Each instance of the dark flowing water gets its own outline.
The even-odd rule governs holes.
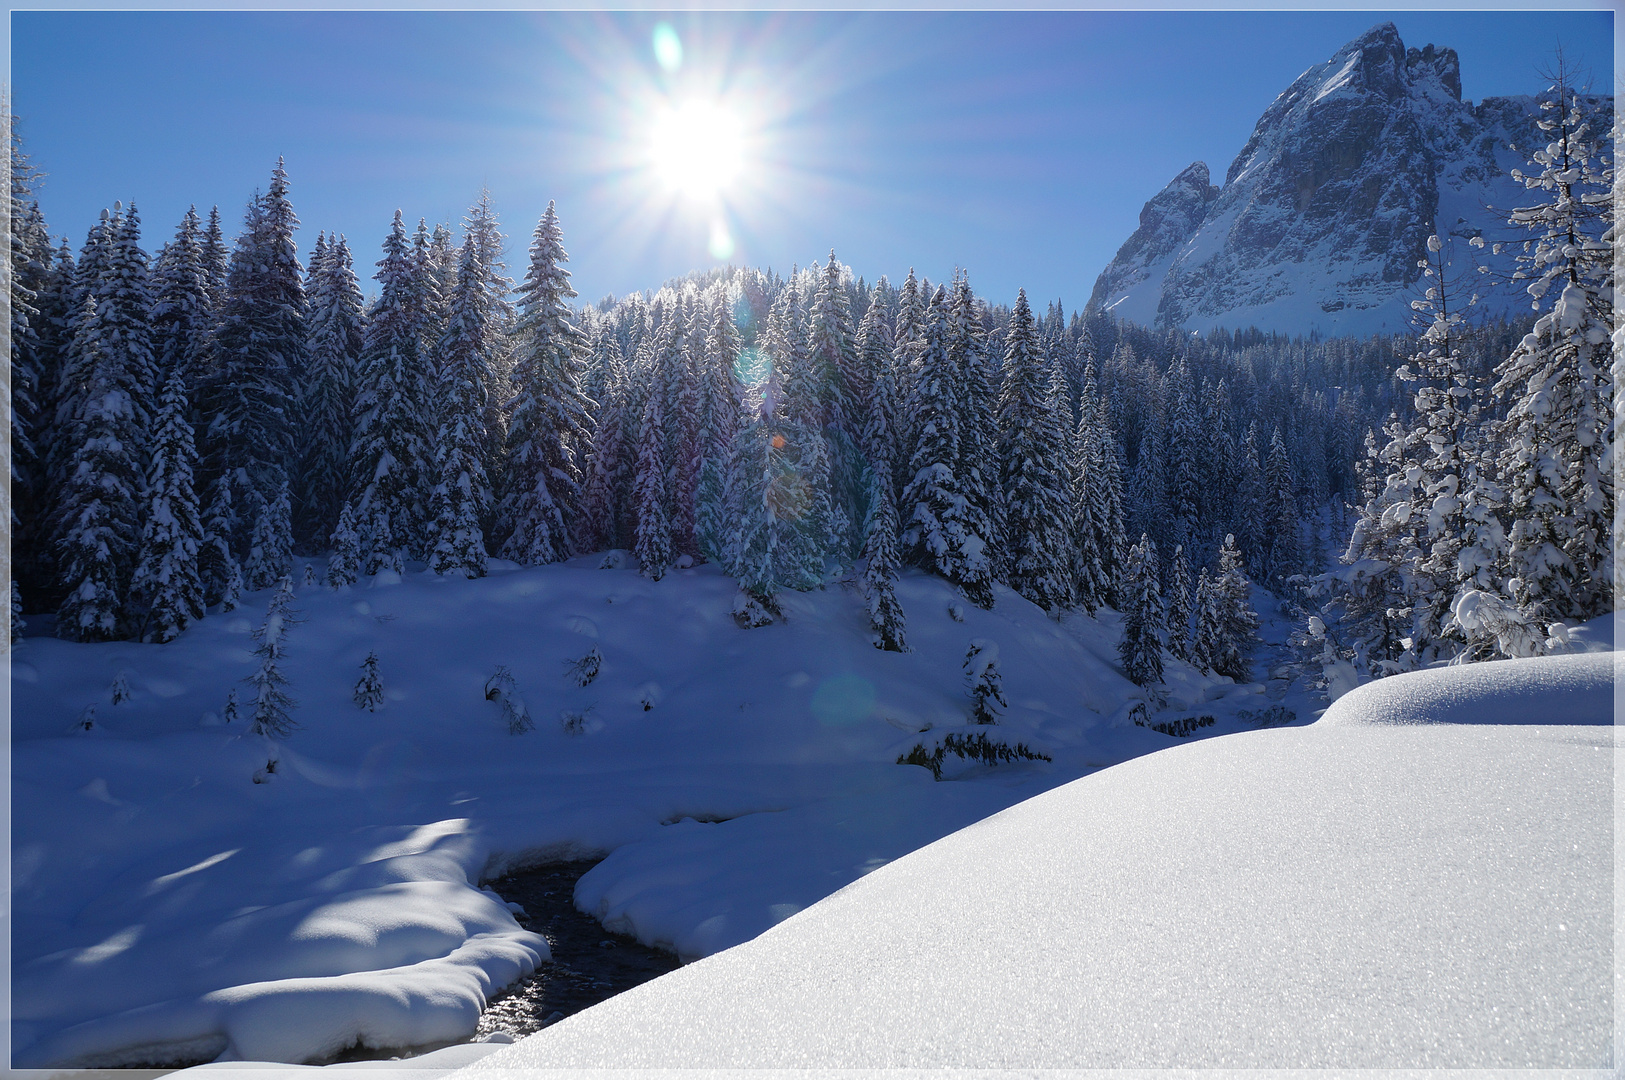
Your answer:
[[[572,900],[576,881],[597,862],[581,861],[545,865],[484,883],[506,901],[521,904],[526,914],[514,914],[521,927],[546,937],[553,959],[539,965],[535,973],[494,997],[482,1015],[476,1037],[503,1030],[518,1038],[681,966],[674,955],[640,945],[635,939],[606,931],[596,919],[577,910]]]

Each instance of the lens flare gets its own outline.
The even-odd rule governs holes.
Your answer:
[[[725,261],[731,258],[735,249],[734,241],[725,221],[720,217],[712,219],[708,249],[713,258],[719,261]]]
[[[670,24],[662,22],[655,26],[652,37],[652,45],[656,60],[662,69],[669,73],[675,73],[683,64],[683,48],[678,34]]]

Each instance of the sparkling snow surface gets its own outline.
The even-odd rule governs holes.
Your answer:
[[[1552,661],[1514,661],[1395,677],[1344,697],[1317,725],[1243,733],[1172,747],[1046,792],[887,865],[751,941],[611,999],[468,1066],[468,1078],[540,1068],[1058,1067],[1082,1066],[1385,1067],[1607,1067],[1612,1053],[1614,729],[1606,728],[1611,655]]]

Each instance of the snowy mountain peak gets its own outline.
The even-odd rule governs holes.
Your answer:
[[[1503,234],[1508,209],[1527,199],[1506,172],[1523,161],[1506,147],[1534,145],[1534,98],[1490,98],[1478,106],[1462,101],[1458,54],[1451,48],[1407,48],[1393,24],[1382,22],[1299,76],[1263,113],[1248,141],[1226,171],[1223,189],[1211,187],[1203,164],[1191,165],[1143,207],[1138,228],[1098,278],[1088,306],[1144,325],[1199,330],[1222,326],[1332,335],[1409,330],[1418,263],[1429,233],[1461,237]],[[1526,310],[1528,300],[1509,293],[1484,298],[1495,311]]]

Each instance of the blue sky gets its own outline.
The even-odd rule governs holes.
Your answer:
[[[1268,12],[840,13],[12,12],[13,104],[27,148],[47,177],[39,195],[50,229],[78,248],[100,209],[119,198],[139,205],[149,250],[171,235],[187,204],[219,205],[230,233],[279,155],[285,156],[305,252],[319,230],[345,232],[367,279],[393,211],[455,224],[486,185],[509,238],[509,267],[520,277],[530,233],[549,199],[556,200],[578,290],[586,300],[654,287],[668,277],[710,264],[719,220],[735,262],[784,269],[835,254],[862,274],[900,279],[911,264],[938,281],[964,266],[979,293],[1008,302],[1021,285],[1037,300],[1082,307],[1097,274],[1133,230],[1142,204],[1191,161],[1205,160],[1219,180],[1262,111],[1294,78],[1373,25],[1392,19],[1407,45],[1446,45],[1460,52],[1465,98],[1533,92],[1558,41],[1590,69],[1599,90],[1613,81],[1612,14],[1603,9],[1573,12]],[[647,126],[663,100],[697,94],[723,101],[747,131],[746,160],[722,210],[673,196],[646,168]],[[662,21],[676,29],[683,61],[673,72],[659,65],[651,40]]]

